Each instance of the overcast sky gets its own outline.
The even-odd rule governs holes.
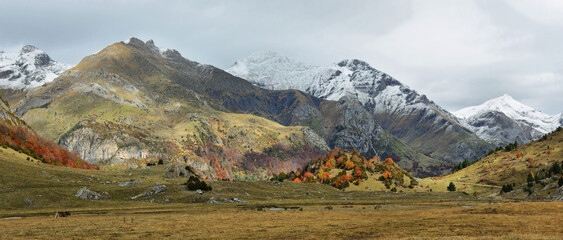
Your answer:
[[[26,44],[32,44],[44,50],[55,60],[72,64],[112,43],[135,36],[143,40],[153,39],[158,46],[177,49],[186,58],[226,69],[237,60],[259,50],[271,50],[306,63],[326,66],[347,58],[365,59],[373,67],[391,75],[447,109],[454,111],[464,107],[478,104],[506,93],[523,103],[552,115],[563,111],[563,0],[549,0],[416,1],[400,0],[376,1],[311,1],[293,0],[267,1],[263,0],[247,1],[148,1],[73,1],[55,1],[0,0],[2,11],[0,15],[0,50],[14,50]]]

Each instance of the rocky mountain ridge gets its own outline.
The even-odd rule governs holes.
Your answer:
[[[365,62],[357,59],[347,59],[328,67],[320,67],[302,63],[271,52],[258,52],[235,62],[227,71],[235,75],[247,79],[256,85],[274,89],[298,89],[324,99],[333,100],[338,100],[344,97],[358,100],[365,109],[373,114],[382,128],[410,145],[420,149],[429,156],[451,162],[457,162],[466,159],[475,159],[484,155],[490,146],[466,128],[461,125],[456,117],[430,100],[425,96],[418,93],[387,74],[373,68]]]

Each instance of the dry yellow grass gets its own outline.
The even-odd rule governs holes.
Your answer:
[[[334,210],[327,210],[324,205],[305,206],[303,211],[258,211],[254,208],[195,204],[187,205],[182,209],[174,208],[167,212],[165,208],[154,212],[124,212],[101,215],[73,215],[67,218],[40,217],[17,219],[0,219],[0,239],[28,239],[32,238],[51,239],[223,239],[268,239],[272,238],[331,239],[387,239],[406,238],[451,239],[469,238],[480,239],[561,239],[563,232],[561,221],[563,214],[563,203],[529,203],[484,204],[469,208],[446,204],[428,204],[421,209],[407,205],[392,205],[376,209],[367,205],[352,205],[334,206]]]
[[[502,150],[485,157],[472,165],[457,172],[444,177],[443,179],[453,181],[469,183],[478,183],[500,185],[511,183],[525,183],[527,175],[530,171],[535,174],[552,166],[554,162],[559,162],[563,160],[563,131],[557,131],[548,135],[547,140],[541,141],[536,141],[520,146],[515,150],[508,152]],[[521,153],[521,157],[517,158],[517,153]]]

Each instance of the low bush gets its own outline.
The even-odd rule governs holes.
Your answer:
[[[212,187],[208,185],[205,181],[203,181],[196,177],[192,176],[191,176],[186,183],[188,191],[195,191],[199,189],[199,190],[204,191],[212,191]]]

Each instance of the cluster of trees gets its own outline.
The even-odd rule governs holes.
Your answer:
[[[3,123],[0,123],[0,145],[11,148],[17,151],[21,152],[45,163],[76,168],[89,169],[96,169],[76,155],[50,141],[39,136],[30,130],[19,126],[8,126]]]
[[[540,184],[544,187],[547,183],[546,181],[542,181],[543,179],[547,179],[555,176],[555,177],[559,176],[558,179],[558,184],[560,187],[563,186],[563,161],[561,162],[557,162],[553,163],[549,169],[545,169],[534,174],[530,169],[530,171],[527,177],[527,187],[525,190],[529,192],[531,195],[532,191],[531,188],[536,184]]]
[[[317,157],[317,159],[308,162],[303,169],[297,169],[297,172],[292,171],[288,174],[283,172],[271,179],[274,180],[281,181],[288,180],[296,182],[318,182],[331,185],[338,188],[342,189],[349,186],[351,184],[358,184],[363,180],[367,179],[367,169],[376,167],[374,164],[378,162],[377,157],[368,160],[355,150],[343,151],[337,148],[328,152],[324,155]],[[331,177],[331,173],[334,169],[339,171],[335,176]]]
[[[551,176],[555,175],[559,175],[563,173],[562,168],[563,163],[562,161],[561,165],[557,162],[555,162],[550,168],[548,171],[549,175]]]
[[[518,145],[517,141],[513,142],[515,143],[510,143],[504,147],[500,146],[499,146],[494,149],[489,151],[487,155],[487,156],[495,153],[496,152],[501,151],[503,150],[507,152],[517,149]]]
[[[452,173],[454,173],[471,165],[478,161],[478,160],[471,161],[465,160],[464,161],[453,167],[455,168],[452,169]]]
[[[382,174],[379,180],[384,182],[386,186],[390,187],[393,181],[399,181],[402,183],[405,172],[395,165],[395,161],[391,158],[387,158],[381,162],[376,155],[370,159],[365,158],[357,150],[350,150],[346,151],[336,148],[306,164],[302,170],[300,169],[296,172],[291,172],[287,174],[283,172],[271,179],[281,181],[287,180],[297,182],[317,182],[330,185],[340,189],[344,189],[352,184],[358,185],[363,181],[368,180],[368,172],[377,173]]]
[[[212,187],[202,180],[197,177],[194,176],[190,176],[188,180],[185,184],[186,185],[188,190],[191,191],[201,190],[202,191],[212,191]]]

